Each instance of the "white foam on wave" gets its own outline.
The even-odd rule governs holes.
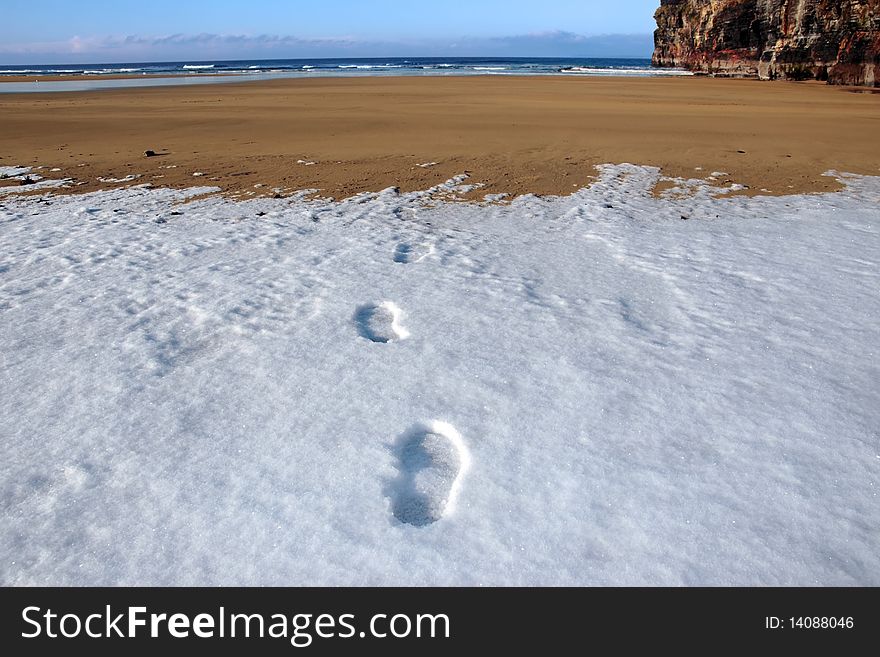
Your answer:
[[[185,70],[192,70],[211,69],[215,68],[215,64],[195,65],[190,65],[188,64],[181,67]]]
[[[385,69],[406,68],[402,65],[396,64],[349,64],[347,65],[339,65],[337,69],[356,70],[368,70]],[[304,66],[303,69],[310,68],[315,68],[310,66]]]
[[[598,76],[692,76],[692,72],[680,69],[638,68],[608,68],[586,67],[572,67],[559,70],[561,73],[570,74],[577,74]]]

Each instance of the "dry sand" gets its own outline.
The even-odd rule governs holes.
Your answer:
[[[486,183],[479,193],[567,194],[589,183],[596,164],[626,162],[658,166],[667,176],[702,177],[725,171],[718,183],[733,181],[749,186],[750,193],[798,193],[836,189],[840,185],[822,174],[829,169],[880,176],[880,96],[822,85],[697,78],[648,79],[480,76],[476,77],[320,78],[70,93],[0,95],[0,165],[44,166],[38,173],[51,177],[72,177],[83,183],[75,191],[88,191],[120,184],[215,185],[230,194],[318,188],[326,196],[339,197],[396,186],[405,191],[424,189],[467,170],[473,182]],[[105,183],[96,178],[122,178],[139,173],[134,183]],[[165,154],[146,159],[146,148]]]

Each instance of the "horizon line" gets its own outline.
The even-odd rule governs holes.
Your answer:
[[[311,61],[332,61],[408,59],[445,59],[450,60],[485,59],[513,60],[517,59],[540,60],[586,59],[651,60],[650,53],[642,57],[626,56],[569,55],[549,56],[544,55],[536,56],[520,55],[508,56],[500,55],[463,55],[459,56],[437,55],[404,55],[339,57],[319,56],[315,57],[245,58],[218,59],[196,58],[157,60],[125,60],[101,62],[59,62],[6,64],[0,61],[0,67],[21,68],[29,66],[57,66],[61,67],[92,66],[106,66],[116,64],[159,64],[192,63],[258,62],[265,61],[270,62],[306,60]]]

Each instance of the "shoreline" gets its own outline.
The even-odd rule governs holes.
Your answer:
[[[117,74],[60,74],[38,75],[6,75],[0,76],[0,85],[7,83],[46,82],[62,82],[108,80],[169,79],[176,79],[188,77],[196,78],[209,77],[226,77],[239,74],[224,72],[208,73],[188,72],[176,74],[167,73]],[[86,93],[78,92],[64,92],[66,93]]]
[[[322,196],[339,198],[395,186],[406,192],[430,188],[466,171],[480,187],[474,194],[565,195],[587,186],[595,176],[594,165],[625,162],[659,167],[663,176],[703,179],[720,186],[743,185],[745,194],[776,195],[831,191],[842,186],[823,174],[830,170],[879,176],[878,96],[830,86],[703,78],[648,78],[537,76],[331,77],[228,82],[220,84],[0,96],[0,119],[9,131],[0,166],[45,167],[38,173],[83,183],[57,193],[93,191],[128,184],[149,184],[178,188],[209,185],[232,197],[318,189]],[[154,150],[161,156],[144,158],[145,150]]]

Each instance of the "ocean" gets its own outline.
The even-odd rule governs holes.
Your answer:
[[[690,75],[686,70],[652,68],[650,59],[568,58],[445,58],[382,58],[191,61],[152,63],[116,63],[112,64],[0,66],[0,77],[33,76],[33,81],[0,83],[0,93],[79,91],[116,88],[192,84],[204,84],[285,78],[391,76],[525,75],[616,76],[638,77]],[[63,81],[44,81],[34,85],[43,76],[71,76]],[[132,76],[125,79],[114,79],[116,75]]]
[[[29,65],[0,67],[0,76],[81,75],[176,75],[187,76],[222,73],[231,74],[294,76],[349,75],[460,75],[473,74],[528,75],[566,74],[575,75],[680,75],[686,72],[680,70],[652,68],[650,59],[577,58],[362,58],[340,59],[302,59],[164,62],[158,63],[125,63],[77,65]]]
[[[147,84],[181,84],[185,77],[187,85],[198,79],[202,82],[228,82],[228,75],[245,75],[254,79],[269,79],[283,77],[334,77],[400,75],[571,75],[594,76],[652,76],[689,75],[685,70],[653,68],[650,59],[605,59],[585,57],[548,58],[544,57],[499,58],[495,57],[411,57],[407,58],[294,59],[268,59],[223,61],[129,62],[110,64],[0,66],[0,78],[26,75],[38,80],[40,76],[133,76],[167,76],[165,81],[127,81],[121,85],[119,80],[90,80],[90,84],[75,80],[52,84],[54,90],[62,90],[61,85],[76,90],[98,86],[141,86]],[[227,78],[217,77],[218,73],[226,74]],[[23,91],[35,91],[39,89],[27,88]],[[0,91],[13,91],[5,88]]]

